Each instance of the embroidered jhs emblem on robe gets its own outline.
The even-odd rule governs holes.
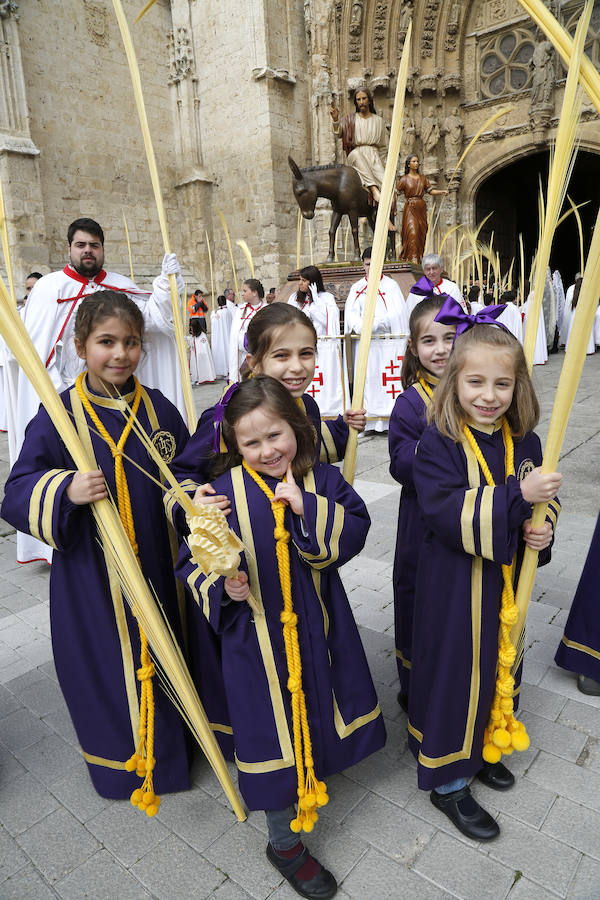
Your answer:
[[[521,481],[535,468],[535,464],[532,460],[528,458],[523,460],[520,465],[517,474],[517,480]]]
[[[173,434],[165,430],[158,430],[153,432],[150,438],[151,442],[162,458],[166,463],[170,463],[174,458],[176,447],[176,443]]]

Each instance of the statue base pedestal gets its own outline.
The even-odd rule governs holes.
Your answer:
[[[323,278],[325,290],[333,294],[339,307],[342,311],[351,286],[364,276],[364,269],[361,263],[353,261],[345,263],[325,263],[318,266]],[[392,278],[399,284],[405,300],[413,284],[423,275],[422,266],[403,261],[385,261],[382,273]],[[298,289],[299,271],[295,270],[288,275],[286,283],[280,288],[278,299],[284,302]]]

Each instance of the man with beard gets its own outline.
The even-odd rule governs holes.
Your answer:
[[[374,202],[378,204],[384,173],[384,164],[387,151],[387,135],[384,119],[376,114],[371,92],[365,88],[358,88],[354,96],[355,114],[345,116],[340,120],[339,111],[333,101],[330,109],[333,131],[337,138],[341,138],[348,165],[356,168],[364,187],[371,192]]]
[[[143,291],[128,277],[104,270],[104,234],[99,224],[90,218],[78,218],[68,228],[68,262],[62,270],[47,274],[38,280],[31,291],[23,312],[23,321],[37,351],[59,393],[73,384],[77,376],[86,367],[75,351],[74,328],[76,310],[86,296],[97,291],[108,290],[124,291],[138,304],[144,316],[147,354],[136,371],[142,384],[160,389],[185,417],[185,407],[177,358],[168,274],[177,274],[177,285],[180,293],[184,286],[175,254],[165,255],[161,273],[153,282],[153,292]],[[11,390],[10,404],[12,408],[13,433],[8,435],[11,465],[18,456],[27,425],[39,408],[39,398],[24,373],[19,370],[16,393]],[[43,559],[50,560],[51,549],[30,536],[17,533],[17,558],[20,563]]]

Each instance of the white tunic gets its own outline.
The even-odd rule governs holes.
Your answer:
[[[347,379],[342,357],[340,334],[340,322],[339,311],[332,293],[323,291],[318,294],[316,299],[310,298],[299,301],[297,291],[289,298],[288,303],[302,310],[312,321],[318,336],[317,345],[317,361],[313,380],[307,390],[317,402],[322,416],[332,417],[343,413],[349,403]]]
[[[408,314],[402,292],[394,279],[384,275],[380,282],[374,317],[365,384],[364,405],[367,411],[367,430],[386,431],[395,399],[402,391],[400,374],[408,333]],[[351,286],[345,306],[345,333],[361,334],[367,285],[366,277]],[[358,341],[353,341],[354,364],[356,364]],[[386,335],[407,335],[400,338]]]
[[[534,353],[533,365],[541,365],[546,363],[548,358],[546,332],[543,311],[541,311],[536,338]],[[528,320],[528,310],[530,301],[534,293],[530,293],[526,301],[523,305],[523,310],[525,315],[524,322],[524,340],[526,339]]]
[[[231,316],[227,307],[221,307],[211,312],[211,346],[216,375],[220,377],[226,377],[228,374],[228,362],[229,340],[231,325]]]
[[[496,320],[501,323],[523,344],[523,323],[520,308],[512,302],[508,302],[505,309]]]
[[[385,169],[383,161],[387,147],[387,134],[384,120],[378,115],[372,114],[366,117],[355,114],[354,119],[354,148],[348,155],[346,161],[347,165],[354,167],[360,176],[362,184],[367,188],[374,185],[381,189]],[[341,137],[341,122],[333,123],[334,135]]]
[[[74,343],[74,327],[76,311],[84,297],[97,291],[114,288],[125,292],[136,302],[143,314],[145,326],[144,353],[136,374],[143,384],[160,389],[185,417],[185,408],[173,328],[170,291],[160,287],[155,279],[153,293],[142,291],[130,279],[116,273],[102,271],[92,279],[81,276],[68,266],[62,270],[45,275],[36,282],[24,307],[23,321],[37,351],[58,393],[72,385],[78,374],[85,369],[85,362],[77,356]],[[39,409],[39,398],[24,373],[20,369],[16,380],[16,397],[13,385],[8,402],[12,408],[8,415],[14,422],[14,441],[9,440],[12,465],[20,451],[26,426]],[[19,563],[39,559],[51,559],[51,549],[30,536],[17,533],[17,556]]]
[[[267,305],[263,298],[254,306],[248,303],[242,304],[236,307],[231,327],[228,354],[228,378],[230,383],[238,382],[240,378],[240,368],[246,356],[247,351],[244,345],[244,341],[247,329],[251,320],[258,311]]]
[[[564,343],[566,350],[571,333],[577,308],[572,309],[572,301],[575,285],[571,285],[567,291],[560,335],[560,344]],[[595,339],[595,330],[593,325],[588,341],[586,351],[586,355],[590,355],[595,353],[596,340]],[[597,317],[596,315],[594,325]]]
[[[440,282],[433,287],[433,294],[440,294],[444,293],[454,298],[466,312],[465,301],[459,288],[456,284],[448,279],[442,278]],[[419,302],[426,298],[420,295],[410,292],[406,300],[406,305],[409,317],[413,310]]]
[[[198,336],[194,336],[190,335],[186,337],[190,353],[189,360],[190,376],[192,384],[201,384],[209,382],[213,382],[217,379],[210,346],[206,334],[203,333]]]

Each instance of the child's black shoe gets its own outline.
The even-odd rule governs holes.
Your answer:
[[[487,841],[497,837],[500,831],[498,824],[488,812],[482,808],[472,796],[469,787],[465,786],[459,790],[446,794],[438,794],[435,790],[431,791],[430,798],[433,805],[446,815],[461,832],[471,839],[478,841]]]
[[[299,854],[290,860],[278,855],[270,843],[266,847],[266,855],[269,860],[287,880],[293,889],[301,896],[310,900],[328,900],[337,893],[337,883],[331,873],[310,857],[309,851],[304,846]],[[315,862],[318,867],[318,872],[311,878],[304,880],[297,876],[298,871],[310,860]]]
[[[514,785],[515,780],[513,775],[502,762],[492,764],[484,762],[482,769],[478,772],[476,777],[485,785],[495,790],[506,790],[510,788]]]

